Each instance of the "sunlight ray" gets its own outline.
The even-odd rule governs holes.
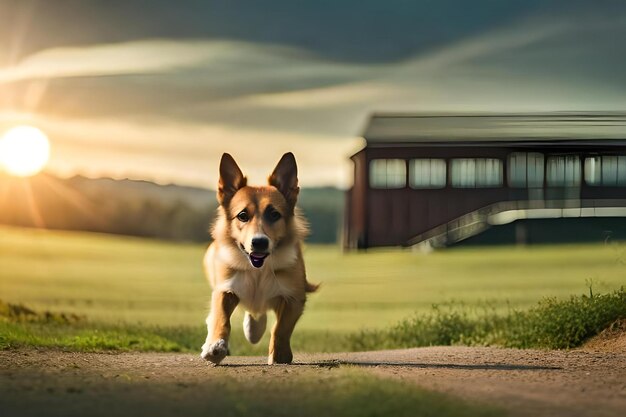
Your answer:
[[[23,96],[23,104],[25,111],[35,113],[38,111],[40,104],[45,96],[49,86],[50,80],[48,79],[44,79],[40,80],[34,80],[29,82],[25,88]]]
[[[8,181],[4,181],[0,180],[0,207],[4,207],[6,198],[10,193],[11,183]]]
[[[19,61],[22,48],[32,22],[33,15],[36,6],[36,2],[20,2],[21,9],[16,13],[16,17],[13,21],[13,27],[11,31],[13,35],[9,43],[8,60],[8,65],[14,65]]]
[[[101,217],[97,216],[94,214],[97,210],[94,203],[87,199],[81,194],[55,178],[46,176],[42,176],[42,179],[49,188],[76,208],[83,214],[99,226],[106,226],[106,224]]]
[[[22,179],[21,183],[23,187],[24,193],[27,199],[28,208],[32,219],[36,227],[40,228],[44,228],[46,227],[44,219],[39,208],[29,179]]]

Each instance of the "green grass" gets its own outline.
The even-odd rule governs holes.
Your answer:
[[[572,296],[566,300],[547,298],[528,310],[511,310],[506,313],[497,313],[487,305],[480,308],[473,307],[474,312],[464,305],[435,306],[429,314],[420,314],[401,321],[397,325],[385,330],[367,330],[348,336],[350,343],[349,350],[389,349],[436,345],[496,345],[505,347],[565,349],[579,346],[587,339],[597,334],[617,320],[626,318],[626,291],[622,288],[607,294]]]
[[[73,351],[150,351],[173,352],[198,352],[206,336],[206,328],[202,326],[162,326],[121,323],[115,324],[84,321],[68,323],[41,321],[16,322],[0,316],[0,349],[10,349],[24,347],[41,347],[67,349]],[[350,341],[345,337],[324,332],[306,331],[293,340],[292,347],[299,352],[324,352],[348,350]],[[259,345],[250,345],[244,338],[242,333],[234,332],[231,339],[231,352],[236,355],[267,355],[268,333]]]
[[[179,244],[142,239],[85,233],[47,231],[0,227],[0,299],[13,303],[23,303],[39,311],[64,312],[87,316],[88,322],[69,326],[61,324],[3,323],[0,334],[8,344],[7,334],[23,334],[10,340],[12,344],[27,343],[28,327],[41,326],[32,333],[33,342],[51,346],[73,346],[78,349],[105,348],[111,333],[128,334],[118,343],[126,348],[169,350],[197,350],[204,337],[203,324],[210,298],[210,289],[202,273],[201,262],[205,246],[192,244]],[[593,279],[596,291],[609,292],[626,284],[626,251],[622,244],[607,245],[577,245],[451,249],[426,255],[415,254],[408,250],[383,250],[344,254],[335,246],[307,246],[305,255],[310,281],[323,283],[321,290],[310,297],[305,314],[295,330],[293,346],[298,351],[319,351],[340,350],[350,347],[346,335],[365,329],[378,330],[388,328],[406,317],[430,312],[432,304],[443,304],[453,301],[469,307],[469,315],[476,315],[476,307],[488,303],[494,312],[502,315],[512,309],[528,309],[547,296],[562,300],[585,291],[585,280]],[[233,354],[263,354],[267,348],[267,338],[258,346],[252,347],[243,341],[240,312],[236,312],[233,322]],[[56,330],[47,335],[43,327]],[[173,341],[174,347],[162,340]],[[138,334],[142,341],[135,343]]]
[[[307,352],[352,351],[404,348],[435,345],[492,345],[520,348],[543,348],[560,349],[577,347],[590,337],[595,335],[617,320],[626,318],[626,293],[623,288],[608,294],[573,296],[567,300],[545,299],[529,310],[510,310],[506,313],[496,313],[490,305],[469,307],[453,303],[442,306],[434,306],[429,314],[417,314],[385,330],[366,330],[344,334],[321,333],[309,330],[294,339],[294,350]],[[62,348],[79,351],[121,350],[178,352],[183,351],[196,351],[198,343],[206,334],[203,326],[190,327],[180,326],[161,327],[153,325],[90,323],[76,317],[45,312],[23,316],[7,315],[5,311],[25,309],[0,302],[0,349],[14,348],[30,346]],[[233,353],[240,355],[265,354],[266,344],[250,345],[236,332],[232,340]]]

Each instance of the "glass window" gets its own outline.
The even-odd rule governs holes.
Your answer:
[[[372,188],[391,189],[403,188],[406,184],[406,161],[402,159],[375,159],[370,162],[370,185]]]
[[[594,186],[601,185],[602,181],[601,168],[601,159],[600,155],[595,157],[590,157],[585,159],[585,180],[588,185],[592,185]]]
[[[606,186],[626,186],[626,156],[596,156],[594,157],[585,158],[585,180],[588,185],[597,186],[603,185]]]
[[[553,187],[576,187],[580,185],[581,170],[579,157],[575,155],[570,155],[566,156],[550,156],[547,161],[547,185]]]
[[[503,166],[501,160],[493,158],[459,158],[451,160],[451,182],[453,187],[462,188],[497,187],[502,185],[502,178]]]
[[[412,159],[409,164],[409,182],[411,187],[415,189],[436,188],[443,188],[446,184],[446,163],[444,159]]]
[[[476,172],[476,166],[475,159],[466,158],[460,159],[461,158],[451,160],[451,183],[453,187],[466,188],[475,188]]]
[[[508,163],[508,182],[510,187],[523,188],[539,188],[543,187],[544,177],[544,155],[540,153],[531,153],[517,152],[509,154]]]

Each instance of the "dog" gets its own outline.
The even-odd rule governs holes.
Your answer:
[[[294,328],[304,309],[307,293],[315,292],[319,286],[307,282],[301,244],[308,233],[308,225],[296,206],[299,191],[296,160],[292,153],[284,154],[269,177],[267,186],[248,186],[246,178],[231,155],[225,152],[220,161],[217,197],[219,204],[217,218],[212,230],[213,241],[209,247],[204,258],[205,273],[213,290],[210,311],[206,320],[208,335],[202,348],[201,357],[217,366],[229,352],[230,316],[239,304],[245,311],[243,326],[246,339],[253,344],[258,343],[266,330],[267,310],[275,311],[277,321],[272,329],[269,347],[268,364],[290,364],[293,359],[290,341]]]

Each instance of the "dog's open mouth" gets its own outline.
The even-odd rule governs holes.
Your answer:
[[[253,252],[249,254],[250,261],[254,267],[258,268],[262,267],[266,258],[269,254],[267,253],[257,253]]]
[[[261,268],[263,265],[265,260],[269,255],[269,253],[254,252],[250,253],[246,251],[244,246],[240,244],[241,249],[247,254],[249,258],[252,265],[256,268]]]

